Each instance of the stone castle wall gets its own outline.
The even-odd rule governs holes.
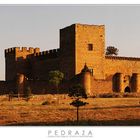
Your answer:
[[[123,57],[118,57],[112,56],[114,57],[110,56],[106,56],[103,64],[104,65],[104,69],[105,77],[109,77],[107,76],[112,75],[116,73],[123,73],[127,75],[132,75],[134,73],[140,73],[140,58]]]
[[[7,94],[10,92],[15,90],[15,86],[16,86],[14,82],[12,82],[0,81],[0,95]]]
[[[54,70],[60,70],[60,50],[58,49],[53,49],[55,50],[51,50],[42,52],[36,54],[36,56],[32,56],[31,61],[30,59],[31,65],[32,69],[31,67],[32,76],[33,75],[31,79],[43,80],[47,80],[49,71]]]
[[[125,92],[125,88],[128,87],[130,88],[131,92],[136,92],[140,91],[135,88],[138,88],[140,85],[138,84],[140,79],[139,78],[136,83],[136,79],[138,78],[133,75],[139,75],[140,73],[140,58],[126,57],[118,57],[106,56],[104,63],[104,67],[105,69],[104,73],[106,78],[110,77],[112,74],[112,78],[115,74],[120,73],[122,75],[120,80],[121,80],[120,83],[119,88],[119,92]],[[112,84],[113,82],[113,77],[112,79]]]
[[[19,48],[21,47],[13,47],[15,48],[10,48],[5,50],[5,57],[6,69],[6,73],[5,77],[6,81],[11,81],[15,80],[16,76],[17,73],[21,73],[26,74],[30,73],[29,64],[27,59],[27,55],[28,56],[35,53],[39,52],[39,48],[35,48],[35,49],[30,47],[28,50],[26,47]]]
[[[91,95],[94,95],[102,93],[112,93],[113,92],[112,87],[112,80],[97,80],[93,78],[92,77],[91,86]]]
[[[35,79],[46,80],[47,75],[50,70],[56,70],[60,69],[59,66],[59,53],[60,55],[59,49],[55,49],[47,51],[42,52],[41,53],[39,48],[31,48],[27,49],[26,47],[18,48],[20,47],[16,47],[14,48],[6,49],[5,52],[6,71],[6,81],[14,81],[18,73],[24,74],[28,79]]]

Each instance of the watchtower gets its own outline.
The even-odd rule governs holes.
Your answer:
[[[41,52],[40,51],[39,48],[35,48],[35,49],[31,47],[28,49],[25,47],[19,48],[21,47],[13,47],[15,48],[10,48],[5,50],[5,65],[6,73],[5,77],[6,81],[11,81],[16,80],[16,77],[17,73],[21,73],[27,75],[31,72],[30,71],[27,57],[28,56],[32,54]]]
[[[103,79],[104,77],[104,67],[103,65],[105,57],[105,29],[104,25],[92,25],[78,24],[74,24],[70,26],[60,30],[60,41],[61,61],[61,71],[66,75],[67,79],[68,79],[77,74],[81,72],[81,71],[84,66],[85,62],[91,71],[95,70],[94,71],[94,75],[96,79]]]

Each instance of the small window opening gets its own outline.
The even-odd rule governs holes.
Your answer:
[[[90,69],[91,74],[93,77],[93,69]]]
[[[93,50],[93,44],[88,44],[88,50],[91,51]]]

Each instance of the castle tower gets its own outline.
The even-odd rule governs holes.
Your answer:
[[[60,72],[61,70],[64,74],[66,79],[71,79],[75,74],[75,47],[75,24],[72,25],[62,29],[60,29]]]
[[[105,58],[105,52],[104,54],[105,48],[105,29],[104,25],[90,25],[80,24],[76,24],[75,27],[75,56],[76,54],[75,61],[76,69],[75,73],[78,74],[81,70],[82,69],[85,62],[87,63],[89,69],[92,70],[94,69],[94,75],[95,79],[104,79],[104,67],[103,63]]]
[[[15,58],[16,54],[16,50],[17,52],[19,48],[8,48],[10,49],[6,49],[5,52],[5,77],[6,81],[17,80],[15,79],[16,77],[16,59]]]
[[[17,73],[22,73],[26,75],[29,75],[31,73],[29,61],[27,60],[27,56],[31,55],[32,54],[39,53],[39,48],[35,48],[35,49],[31,47],[28,50],[27,47],[21,47],[23,48],[17,47],[13,47],[15,48],[10,48],[5,50],[5,65],[6,73],[5,77],[6,81],[15,81],[16,79],[16,78]]]
[[[81,68],[82,69],[85,62],[86,62],[89,67],[89,69],[93,70],[94,68],[94,73],[95,79],[104,79],[104,67],[103,63],[105,58],[105,52],[104,54],[105,48],[105,32],[104,25],[92,25],[78,24],[74,24],[70,26],[62,29],[60,31],[60,42],[61,60],[60,58],[61,65],[60,63],[61,70],[64,74],[66,77],[66,79],[70,79],[71,78],[75,75],[81,72]]]
[[[91,73],[89,69],[85,63],[84,67],[81,72],[82,76],[82,84],[84,88],[87,95],[90,95],[91,93]]]

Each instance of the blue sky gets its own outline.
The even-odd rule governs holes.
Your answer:
[[[41,5],[22,5],[18,6],[8,5],[2,6],[1,4],[0,9],[0,69],[1,67],[0,74],[0,79],[3,80],[5,79],[5,68],[4,49],[12,47],[24,46],[29,47],[38,47],[42,50],[46,50],[60,47],[59,46],[59,29],[63,28],[70,25],[74,23],[97,24],[105,24],[106,33],[106,46],[112,45],[119,49],[119,55],[124,56],[129,56],[140,57],[140,6],[138,5],[95,5]]]

